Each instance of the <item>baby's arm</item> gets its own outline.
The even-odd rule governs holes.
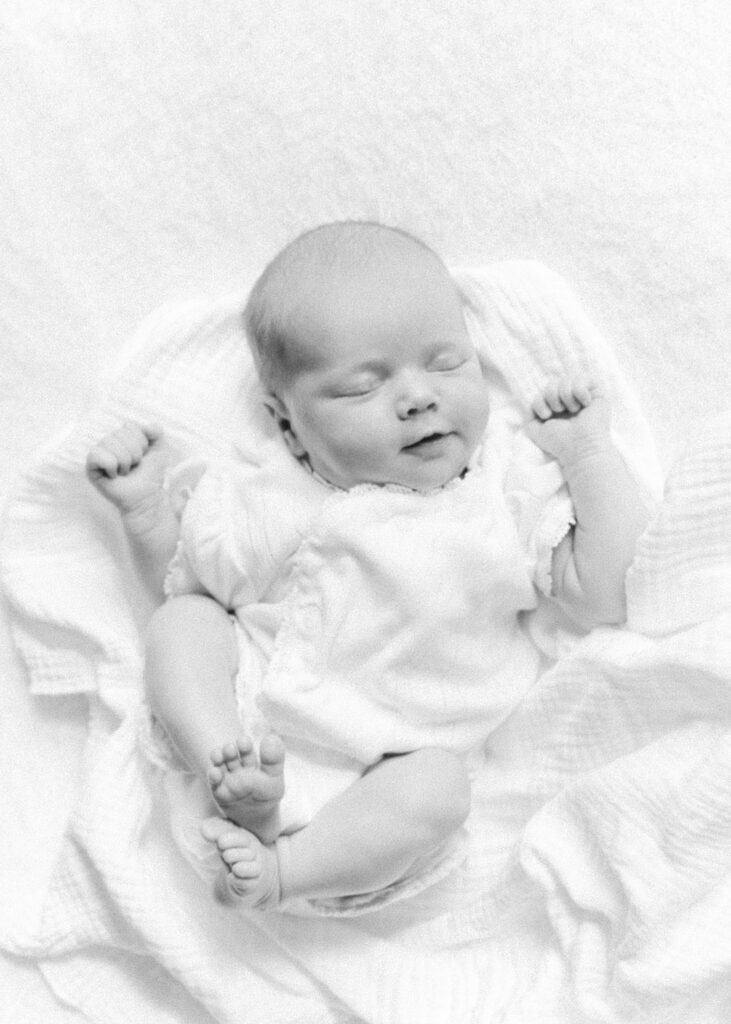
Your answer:
[[[179,530],[179,523],[163,485],[165,471],[176,458],[165,443],[161,428],[127,421],[118,429],[104,436],[89,453],[86,463],[87,476],[96,489],[119,510],[129,539],[137,568],[152,596],[159,601],[163,595],[163,583],[167,567],[175,552]]]
[[[608,400],[601,389],[589,383],[566,381],[550,386],[533,404],[535,419],[527,425],[528,436],[543,450],[557,459],[563,471],[575,510],[576,526],[555,551],[553,565],[553,592],[560,601],[579,613],[581,618],[603,623],[622,623],[626,617],[625,576],[634,556],[637,541],[647,525],[648,513],[638,485],[612,441],[610,433],[611,417]]]

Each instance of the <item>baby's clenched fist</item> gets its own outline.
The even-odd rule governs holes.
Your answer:
[[[163,442],[163,431],[159,426],[126,421],[122,426],[106,435],[90,450],[86,462],[86,474],[95,488],[124,514],[134,513],[159,499],[166,470],[172,459]]]
[[[539,447],[562,463],[568,463],[603,449],[609,442],[611,421],[610,406],[603,389],[590,380],[562,378],[547,385],[532,403],[533,419],[526,424],[526,433]]]

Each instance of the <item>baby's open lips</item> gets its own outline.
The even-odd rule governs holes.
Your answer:
[[[448,437],[450,432],[443,432],[435,431],[423,435],[415,441],[402,447],[404,451],[412,451],[438,443],[442,439]]]

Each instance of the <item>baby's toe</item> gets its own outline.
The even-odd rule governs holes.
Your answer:
[[[262,770],[269,774],[278,774],[282,772],[284,763],[285,753],[285,747],[280,737],[273,733],[269,733],[261,740],[259,752],[260,761]]]
[[[246,766],[251,765],[256,763],[256,755],[253,742],[250,737],[242,734],[236,740],[236,745],[239,759],[242,765]]]
[[[222,749],[223,758],[226,768],[230,771],[235,771],[241,764],[237,742],[230,742],[232,743],[225,744]]]
[[[256,858],[254,853],[250,848],[232,847],[221,852],[221,857],[228,866],[232,867],[238,863],[254,864]]]
[[[261,868],[257,861],[251,860],[240,860],[230,866],[231,873],[240,879],[246,879],[257,878],[261,873]]]
[[[210,757],[211,763],[218,768],[225,766],[226,760],[223,747],[217,747],[211,752]]]
[[[204,820],[201,824],[200,829],[201,833],[205,839],[211,842],[218,842],[222,836],[231,830],[231,823],[224,819],[219,817],[214,817]]]
[[[226,828],[219,831],[217,842],[218,848],[222,851],[230,849],[255,849],[257,841],[253,835],[245,829],[226,821]]]

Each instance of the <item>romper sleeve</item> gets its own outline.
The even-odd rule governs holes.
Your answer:
[[[187,593],[208,594],[231,611],[262,599],[287,559],[296,549],[303,536],[308,519],[316,505],[307,475],[299,466],[289,466],[286,458],[270,456],[259,466],[232,460],[219,460],[206,464],[185,462],[171,474],[168,485],[172,503],[180,517],[180,533],[176,552],[168,568],[164,593],[169,597]]]
[[[508,507],[512,515],[534,584],[543,595],[550,596],[552,588],[552,562],[554,550],[566,536],[576,521],[573,506],[566,483],[557,462],[541,451],[525,434],[518,432],[513,439],[512,456],[505,478],[505,494]]]
[[[173,507],[180,518],[180,532],[176,551],[167,571],[164,588],[167,598],[189,593],[209,594],[229,611],[260,598],[261,573],[257,570],[260,553],[257,549],[256,529],[252,529],[251,517],[253,500],[247,503],[246,471],[233,462],[220,460],[206,465],[189,459],[170,474],[167,485]]]

